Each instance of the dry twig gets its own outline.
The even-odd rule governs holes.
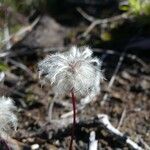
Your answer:
[[[104,129],[104,130],[112,135],[112,138],[116,138],[114,139],[119,140],[118,142],[120,143],[122,140],[122,144],[126,144],[134,150],[143,150],[143,148],[141,147],[136,143],[128,137],[126,136],[112,125],[109,120],[109,117],[107,115],[103,114],[98,114],[97,117],[92,118],[88,120],[79,120],[78,119],[76,128],[82,128],[84,125],[84,128],[94,127],[98,128],[102,130]],[[55,127],[58,126],[59,126],[59,129],[56,130],[59,131],[52,134],[54,135],[50,136],[55,139],[55,136],[56,138],[58,133],[60,137],[60,131],[62,135],[63,133],[64,135],[62,136],[66,135],[64,136],[69,136],[69,133],[68,133],[71,123],[69,118],[66,119],[60,120],[55,121]]]
[[[40,18],[38,18],[40,17],[36,18],[34,22],[31,24],[22,28],[17,32],[16,33],[11,35],[6,39],[1,42],[3,46],[4,45],[8,45],[6,44],[11,41],[12,42],[12,46],[13,45],[22,40],[28,33],[32,31],[32,30],[39,21]]]
[[[33,77],[33,74],[31,70],[26,66],[20,62],[18,62],[10,58],[8,58],[9,62],[10,62],[14,65],[20,68],[26,72],[26,73],[32,77]]]
[[[123,111],[120,121],[117,128],[119,130],[123,123],[124,119],[126,115],[126,107]]]
[[[111,17],[110,18],[100,19],[96,19],[93,17],[85,13],[81,8],[77,8],[77,10],[84,18],[90,22],[91,22],[91,23],[84,33],[79,36],[82,37],[86,37],[91,31],[95,26],[102,24],[106,24],[117,21],[124,19],[130,18],[128,17],[131,15],[130,12],[126,12],[120,15]]]
[[[140,137],[139,139],[140,141],[144,146],[146,150],[150,150],[150,146]]]
[[[118,63],[115,69],[110,81],[108,85],[108,90],[110,90],[113,85],[116,78],[116,76],[121,66],[123,61],[126,54],[126,50],[124,50],[121,55],[119,59]],[[107,100],[109,96],[109,95],[110,94],[106,93],[103,98],[101,102],[101,105],[104,105]]]
[[[96,135],[95,131],[93,131],[90,133],[89,144],[89,150],[97,150],[98,146],[98,140],[96,140]]]
[[[7,23],[5,23],[4,30],[4,41],[10,38],[9,29]],[[11,41],[8,41],[6,44],[6,49],[9,50],[12,46]]]
[[[120,137],[120,138],[124,136],[124,134],[122,133],[117,129],[113,127],[109,121],[108,116],[107,115],[103,115],[99,114],[98,117],[100,120],[100,121],[106,128],[107,129],[116,135]],[[137,145],[138,144],[133,141],[128,137],[127,136],[126,143],[134,149],[137,150],[143,150],[143,148],[141,148],[141,147]]]

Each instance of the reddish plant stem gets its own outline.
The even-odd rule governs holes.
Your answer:
[[[72,150],[73,140],[75,136],[75,132],[76,120],[76,97],[75,97],[73,89],[71,91],[71,95],[73,110],[73,123],[72,132],[71,139],[70,143],[69,150]]]

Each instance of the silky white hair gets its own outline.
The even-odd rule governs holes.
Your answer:
[[[17,118],[15,114],[14,115],[14,110],[16,110],[16,106],[15,108],[14,103],[12,99],[11,98],[1,97],[0,98],[0,137],[4,138],[10,134],[13,129],[16,130],[17,126]]]
[[[63,53],[59,53],[53,54],[48,56],[38,64],[39,72],[40,76],[43,76],[46,81],[50,81],[50,82],[55,93],[55,94],[62,95],[67,94],[73,89],[77,97],[78,96],[84,96],[91,92],[92,91],[99,91],[100,81],[103,77],[103,76],[100,69],[101,65],[101,63],[99,59],[95,57],[93,59],[92,55],[92,51],[90,48],[86,47],[78,48],[74,46],[74,47],[70,48],[69,51]]]

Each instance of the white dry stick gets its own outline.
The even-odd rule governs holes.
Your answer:
[[[89,150],[97,150],[98,148],[98,140],[96,140],[96,135],[95,131],[93,131],[90,133],[89,142]]]
[[[4,27],[4,41],[10,38],[9,30],[7,22]],[[11,41],[8,41],[6,44],[6,50],[9,50],[12,46]]]
[[[71,103],[64,101],[63,101],[60,99],[58,99],[55,103],[60,106],[65,108],[66,109],[70,110],[71,108],[72,110],[72,106]]]
[[[0,54],[0,58],[2,58],[7,56],[11,53],[7,52],[3,52],[1,53]]]
[[[72,124],[72,118],[70,117],[68,118],[56,119],[52,119],[51,122],[56,129],[60,129],[68,127],[67,126]],[[77,116],[76,120],[77,124],[79,122],[79,118]]]
[[[60,118],[65,119],[63,118],[67,118],[73,115],[73,111],[73,110],[66,113],[62,114]],[[76,109],[76,113],[77,113],[85,108],[85,104],[84,106],[80,106]]]
[[[5,73],[4,72],[0,72],[0,83],[3,82],[5,77]]]
[[[119,130],[123,123],[124,119],[126,115],[126,107],[123,111],[123,113],[122,113],[120,121],[117,128]]]
[[[112,125],[109,120],[107,115],[103,114],[99,114],[98,117],[99,118],[101,123],[111,132],[116,135],[122,137],[124,136],[123,133],[122,134],[119,130],[112,126]],[[138,150],[143,150],[143,148],[139,146],[138,145],[138,144],[133,141],[128,137],[127,136],[126,143],[132,147],[133,149]]]
[[[113,85],[116,78],[116,76],[121,66],[125,56],[126,52],[126,50],[124,50],[121,55],[120,57],[117,65],[114,72],[108,85],[108,92],[110,90]],[[109,95],[110,94],[106,93],[103,98],[101,102],[102,107],[103,106],[107,100]]]
[[[58,99],[59,98],[57,94],[55,94],[53,100],[52,98],[52,102],[50,104],[48,112],[48,120],[52,121],[52,117],[53,109],[54,104]]]
[[[143,137],[139,137],[140,142],[143,144],[146,150],[150,150],[150,146],[141,138]]]

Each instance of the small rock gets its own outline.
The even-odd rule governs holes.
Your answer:
[[[122,73],[122,77],[125,79],[130,81],[132,78],[132,77],[128,72],[124,71]]]
[[[39,149],[39,145],[37,144],[33,144],[31,147],[32,150],[36,150]]]
[[[141,86],[143,90],[145,90],[150,89],[150,83],[148,81],[144,80],[141,82]]]
[[[60,24],[55,21],[54,19],[49,16],[45,15],[46,16],[42,16],[37,26],[29,35],[24,38],[21,44],[24,45],[25,45],[31,48],[38,47],[46,47],[44,48],[51,47],[62,47],[64,42],[64,38],[66,37],[68,30],[68,29],[64,27]]]

